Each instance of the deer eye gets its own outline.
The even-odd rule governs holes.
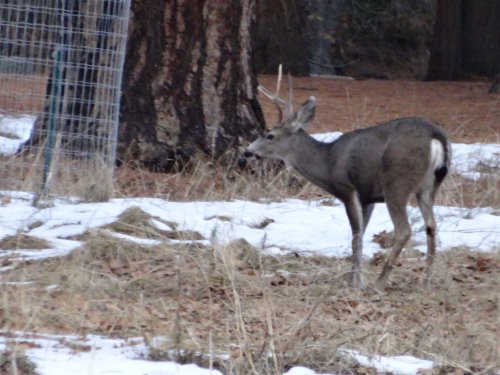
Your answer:
[[[275,135],[274,137],[274,134],[269,133],[264,137],[268,140],[270,140],[274,139]]]

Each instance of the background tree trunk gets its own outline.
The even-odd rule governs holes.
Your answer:
[[[257,71],[276,74],[279,64],[283,65],[285,71],[296,75],[323,74],[329,75],[337,73],[333,62],[335,35],[340,23],[340,18],[346,8],[344,0],[268,0],[259,2],[258,9],[258,18],[256,36],[255,66]]]
[[[305,0],[267,0],[258,2],[258,21],[256,31],[255,66],[257,71],[274,74],[278,71],[278,66],[282,64],[285,72],[289,72],[295,75],[309,75],[309,61],[310,49],[308,44],[307,21],[308,15],[306,11],[307,3]]]
[[[296,75],[347,75],[363,78],[414,77],[422,78],[428,70],[428,50],[431,44],[436,12],[436,0],[408,0],[386,1],[348,0],[267,0],[258,2],[258,18],[256,34],[255,65],[256,71],[275,74],[279,64],[283,64],[286,72],[289,71]]]
[[[124,74],[118,154],[124,161],[134,160],[156,171],[170,171],[181,166],[192,159],[206,156],[217,159],[223,156],[229,160],[238,155],[238,146],[253,138],[264,129],[264,118],[256,96],[257,81],[251,65],[252,43],[250,31],[255,25],[256,0],[220,1],[208,0],[174,0],[166,2],[154,0],[134,0],[133,4]]]
[[[426,80],[450,80],[466,78],[473,74],[486,75],[492,77],[500,71],[500,2],[496,0],[439,0],[436,21],[434,38]]]
[[[489,76],[494,77],[500,70],[500,1],[496,0],[465,0],[463,5],[464,25],[464,35],[463,62],[464,72]]]

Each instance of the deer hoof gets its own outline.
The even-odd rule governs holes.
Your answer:
[[[432,279],[431,281],[431,276],[428,274],[427,273],[420,281],[420,288],[424,291],[428,291],[431,289]]]
[[[379,291],[383,291],[385,289],[386,283],[386,278],[381,275],[378,279],[375,284],[375,290]]]
[[[348,285],[349,287],[362,290],[366,288],[362,275],[360,272],[352,271],[350,272],[349,272],[347,276],[348,278]]]

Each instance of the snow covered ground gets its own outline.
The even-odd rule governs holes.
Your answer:
[[[139,375],[222,375],[220,371],[213,369],[205,369],[193,364],[180,365],[173,362],[159,361],[149,361],[144,359],[147,353],[147,349],[141,338],[125,340],[115,339],[92,335],[84,337],[51,335],[34,333],[16,333],[8,338],[2,337],[0,332],[0,349],[4,348],[6,343],[16,341],[26,347],[25,352],[32,361],[36,363],[38,373],[50,375],[102,375],[106,374]],[[352,350],[343,350],[343,355],[355,358],[361,365],[373,367],[380,371],[389,372],[396,374],[416,374],[419,369],[430,369],[433,365],[432,361],[424,360],[409,356],[384,357],[380,356],[366,356]],[[290,369],[283,375],[320,375],[309,369],[304,367],[297,366]]]
[[[315,253],[328,256],[343,257],[350,255],[350,231],[343,205],[324,205],[321,200],[313,201],[289,200],[281,202],[222,201],[214,202],[173,202],[152,198],[114,199],[105,203],[73,203],[63,199],[54,201],[52,207],[41,209],[32,207],[33,194],[22,192],[0,192],[3,198],[0,207],[0,238],[20,232],[48,240],[51,245],[46,249],[0,250],[0,257],[7,256],[24,259],[35,259],[65,255],[82,244],[69,238],[117,220],[119,215],[128,208],[136,206],[153,216],[163,220],[152,222],[161,229],[169,229],[164,222],[175,222],[178,230],[195,230],[204,237],[203,243],[223,244],[235,239],[243,238],[266,253],[277,255],[292,251],[307,254]],[[54,375],[67,374],[145,374],[149,375],[184,374],[196,375],[221,373],[191,365],[182,366],[171,362],[153,362],[144,360],[146,348],[141,338],[128,341],[96,336],[88,336],[84,338],[27,333],[13,333],[0,332],[0,350],[12,341],[32,343],[25,351],[37,365],[40,374]],[[435,210],[438,226],[439,250],[446,250],[460,245],[483,251],[499,251],[500,216],[490,208],[478,208],[472,209],[438,206]],[[500,164],[500,144],[453,144],[453,171],[475,180],[484,168],[497,169]],[[362,364],[375,367],[381,371],[390,371],[396,374],[415,374],[419,368],[432,368],[432,362],[407,356],[388,358],[366,353],[358,353],[347,348],[342,351]],[[3,116],[0,120],[0,129],[5,133],[16,134],[20,139],[0,137],[0,153],[13,154],[20,142],[28,137],[33,118],[25,116],[14,118]],[[377,205],[364,239],[364,256],[370,257],[381,248],[370,240],[374,234],[393,229],[385,205]],[[417,248],[425,251],[425,229],[418,209],[409,206],[408,211]],[[87,346],[89,350],[76,352],[63,345],[64,341],[78,341]],[[289,375],[314,375],[313,370],[297,367],[287,371]],[[338,138],[339,133],[315,135],[324,140]],[[264,228],[258,225],[264,220],[271,222]],[[127,236],[130,241],[145,241]]]
[[[131,207],[139,207],[152,216],[177,224],[177,231],[193,230],[198,232],[206,239],[198,241],[207,244],[211,241],[222,244],[241,238],[270,254],[278,255],[290,252],[314,253],[327,256],[344,257],[350,255],[350,228],[343,206],[339,204],[334,206],[323,205],[321,200],[314,201],[288,200],[281,202],[222,201],[206,202],[174,202],[153,198],[137,198],[115,199],[105,203],[85,203],[75,204],[56,200],[53,207],[39,209],[32,207],[33,196],[27,193],[3,192],[10,202],[0,206],[0,238],[20,232],[48,240],[52,245],[51,249],[3,251],[3,255],[14,255],[26,259],[35,259],[53,256],[62,256],[81,245],[79,241],[65,239],[84,233],[87,229],[99,227],[114,222],[122,212]],[[492,208],[481,208],[471,209],[437,206],[435,210],[438,223],[439,248],[443,250],[466,245],[478,250],[486,251],[499,246],[500,216],[494,214]],[[371,240],[372,236],[384,230],[390,232],[393,228],[385,205],[377,205],[364,238],[364,255],[370,257],[381,248]],[[417,247],[425,252],[425,234],[423,221],[417,207],[407,207]],[[154,221],[160,229],[173,230],[160,221]],[[264,228],[259,228],[259,224],[266,219],[273,221]],[[144,244],[144,240],[129,238]],[[148,239],[150,244],[160,243]],[[36,228],[29,229],[36,222]]]

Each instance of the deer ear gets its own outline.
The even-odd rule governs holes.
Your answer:
[[[293,131],[296,131],[300,129],[306,129],[310,124],[313,120],[315,116],[316,102],[316,98],[312,95],[301,107],[294,115],[291,121],[290,126]]]

